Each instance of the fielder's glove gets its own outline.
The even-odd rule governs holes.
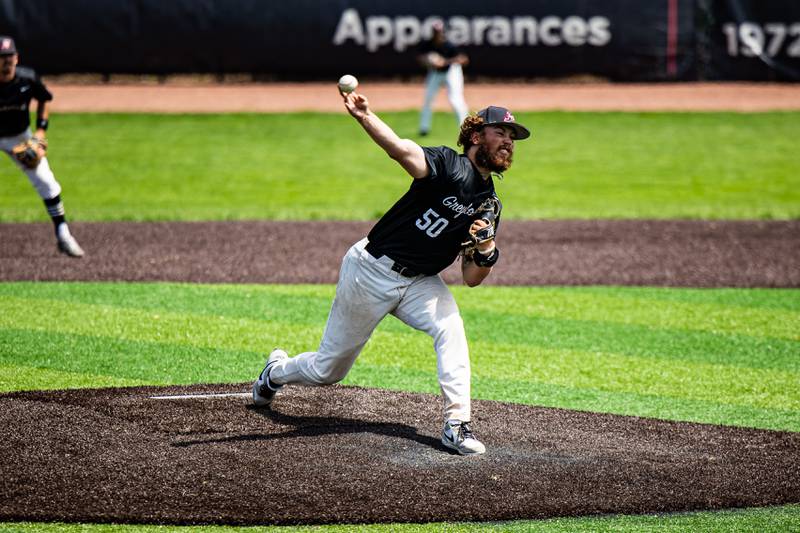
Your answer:
[[[26,141],[18,144],[12,148],[12,155],[24,166],[32,169],[37,167],[43,157],[45,157],[47,149],[47,143],[46,139],[34,136]]]
[[[485,221],[489,224],[478,231],[474,235],[470,235],[470,240],[462,242],[463,252],[466,257],[471,258],[476,249],[478,244],[494,239],[498,230],[502,205],[499,199],[495,196],[490,196],[479,206],[476,212],[477,218]]]

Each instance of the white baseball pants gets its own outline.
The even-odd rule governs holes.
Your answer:
[[[465,101],[463,92],[464,88],[463,71],[461,65],[453,64],[445,71],[438,71],[434,69],[429,69],[425,81],[425,94],[420,119],[420,132],[427,132],[431,130],[432,114],[432,105],[441,86],[446,84],[448,98],[458,121],[459,127],[468,114],[468,107]]]
[[[32,169],[24,166],[12,155],[12,148],[18,144],[27,141],[32,135],[29,129],[18,135],[14,136],[0,138],[0,150],[5,151],[17,165],[27,176],[29,180],[43,200],[52,199],[61,193],[61,187],[50,168],[46,157],[42,159],[37,167]]]
[[[377,325],[388,314],[392,314],[410,326],[432,336],[437,359],[438,378],[443,396],[445,419],[470,420],[470,366],[468,348],[462,320],[455,299],[439,275],[427,276],[405,277],[391,270],[393,261],[385,256],[377,259],[364,249],[368,242],[366,238],[351,246],[343,260],[335,296],[318,351],[303,353],[275,364],[270,373],[270,380],[277,384],[327,385],[340,381],[345,377]]]

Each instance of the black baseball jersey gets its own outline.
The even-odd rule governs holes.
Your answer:
[[[462,52],[454,45],[448,41],[444,41],[442,44],[438,45],[431,39],[422,42],[419,47],[418,54],[426,54],[432,52],[436,52],[446,59],[452,59]],[[439,71],[447,71],[450,65],[445,65],[445,66],[435,69]]]
[[[374,226],[368,236],[371,247],[406,267],[428,275],[437,274],[450,265],[457,257],[463,242],[469,239],[469,227],[478,218],[477,209],[483,201],[494,194],[494,185],[491,178],[484,179],[466,155],[460,154],[447,146],[435,147],[423,147],[429,171],[428,177],[413,180],[411,187]]]
[[[17,66],[15,78],[8,82],[0,84],[0,137],[14,136],[26,130],[30,124],[29,106],[31,100],[48,101],[52,99],[52,95],[32,69]]]

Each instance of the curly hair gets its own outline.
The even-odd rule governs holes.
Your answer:
[[[484,119],[476,114],[474,114],[467,117],[462,123],[457,144],[459,146],[463,146],[464,153],[466,153],[470,147],[474,144],[471,139],[473,133],[481,130],[484,125]]]

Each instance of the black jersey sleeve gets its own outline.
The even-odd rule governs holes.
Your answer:
[[[17,67],[17,77],[26,81],[31,86],[31,98],[40,101],[49,101],[53,99],[52,95],[46,87],[38,75],[33,69],[26,67]]]
[[[429,172],[427,178],[433,180],[444,180],[453,181],[458,163],[459,157],[456,151],[446,146],[441,146],[437,147],[423,147],[424,152]]]

